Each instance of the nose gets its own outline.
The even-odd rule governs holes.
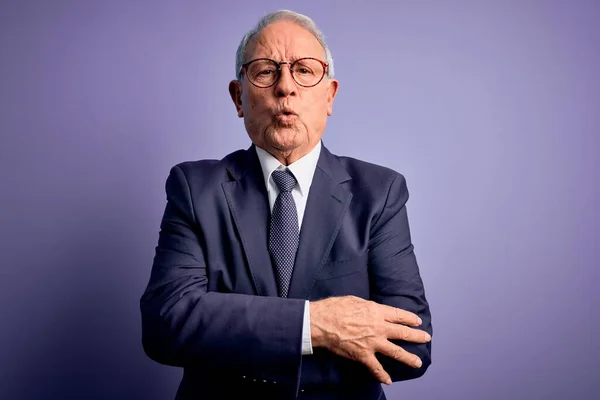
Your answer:
[[[277,97],[282,97],[295,96],[297,89],[297,85],[292,76],[292,73],[289,64],[285,64],[281,66],[280,75],[275,87]]]

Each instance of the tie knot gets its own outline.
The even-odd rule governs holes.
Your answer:
[[[276,170],[272,172],[272,177],[280,192],[290,192],[294,188],[296,184],[296,180],[293,174],[287,169],[283,170]]]

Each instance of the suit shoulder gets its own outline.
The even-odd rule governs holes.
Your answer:
[[[405,182],[405,178],[403,174],[389,167],[347,156],[336,156],[342,165],[343,165],[351,177],[357,184],[370,186],[374,184],[381,184],[388,187],[392,181]]]
[[[178,163],[174,165],[171,169],[178,169],[182,171],[186,177],[197,175],[203,175],[212,171],[218,168],[218,165],[221,160],[215,159],[202,159],[198,160],[188,161],[183,161]]]
[[[351,179],[348,183],[350,189],[354,195],[361,199],[361,203],[366,204],[370,204],[378,209],[385,206],[390,201],[395,204],[405,204],[409,197],[409,193],[405,178],[403,174],[389,167],[347,156],[336,156],[347,172]]]
[[[206,179],[212,177],[221,176],[226,173],[226,167],[230,162],[232,160],[244,155],[245,150],[238,150],[227,155],[221,159],[204,159],[184,161],[175,164],[171,169],[171,173],[175,170],[179,169],[185,176],[189,180],[193,178],[197,179],[202,177]]]

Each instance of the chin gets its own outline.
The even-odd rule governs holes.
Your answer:
[[[305,132],[304,132],[296,126],[284,127],[281,126],[269,131],[267,137],[267,141],[270,142],[273,147],[279,150],[285,151],[288,150],[292,150],[302,145],[304,141],[305,137]]]

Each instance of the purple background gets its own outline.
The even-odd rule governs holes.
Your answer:
[[[211,6],[200,1],[2,1],[0,8],[0,228],[0,399],[172,399],[182,371],[151,362],[142,352],[138,301],[148,280],[165,199],[164,184],[169,168],[178,161],[219,157],[250,144],[226,89],[234,73],[234,53],[242,35],[264,13],[286,7],[312,16],[324,32],[333,53],[341,86],[323,142],[335,153],[349,155],[392,167],[405,174],[411,194],[408,206],[413,238],[434,320],[433,364],[423,378],[386,387],[389,399],[594,399],[600,391],[599,301],[600,183],[600,55],[599,2],[593,1],[370,1],[349,7],[348,2],[220,1]]]

